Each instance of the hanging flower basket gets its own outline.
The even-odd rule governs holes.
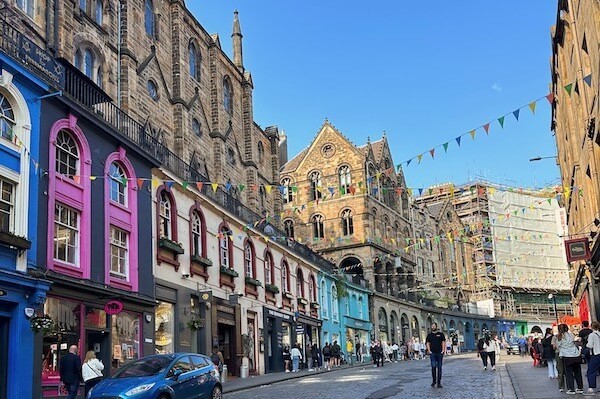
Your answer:
[[[187,322],[187,326],[190,330],[195,331],[197,331],[203,328],[204,328],[204,320],[202,319],[192,319]]]
[[[54,329],[55,323],[53,319],[48,316],[42,316],[40,317],[34,317],[30,320],[30,324],[31,330],[35,333],[41,332],[45,333],[50,331]]]

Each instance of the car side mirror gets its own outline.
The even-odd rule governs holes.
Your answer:
[[[171,378],[175,381],[177,381],[181,374],[183,374],[183,371],[179,369],[175,370],[171,370],[173,371],[170,373],[170,378]]]

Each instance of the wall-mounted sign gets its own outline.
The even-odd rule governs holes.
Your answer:
[[[568,262],[572,262],[591,259],[591,255],[588,242],[588,237],[569,240],[565,240],[566,256]]]
[[[121,313],[123,310],[123,305],[120,301],[114,300],[110,300],[112,301],[107,302],[104,307],[105,312],[109,315],[115,315]]]

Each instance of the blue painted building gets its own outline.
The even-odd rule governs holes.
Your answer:
[[[343,353],[346,353],[346,345],[349,338],[353,341],[354,354],[357,341],[366,346],[365,355],[369,356],[368,349],[370,344],[372,325],[369,319],[369,290],[359,285],[350,282],[340,276],[321,272],[318,279],[320,298],[320,316],[322,321],[321,336],[322,345],[337,341],[341,348]]]
[[[0,398],[33,398],[34,362],[34,334],[31,329],[30,319],[43,303],[50,285],[49,281],[31,276],[27,271],[36,266],[36,248],[38,241],[36,234],[38,202],[37,192],[41,172],[38,168],[40,127],[40,97],[48,94],[50,87],[14,60],[26,60],[29,67],[44,66],[45,60],[39,60],[35,45],[24,40],[17,44],[11,42],[12,37],[3,39],[0,54]]]

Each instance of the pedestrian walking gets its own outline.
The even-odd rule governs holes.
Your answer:
[[[556,354],[552,344],[553,334],[551,328],[546,328],[545,335],[542,340],[543,352],[542,356],[546,360],[548,367],[548,378],[554,379],[558,378],[558,373],[555,360]]]
[[[398,356],[399,348],[398,344],[393,341],[392,342],[391,348],[392,352],[392,359],[396,364],[398,361]]]
[[[431,331],[426,338],[426,349],[430,356],[432,379],[431,387],[437,386],[438,388],[442,388],[441,382],[442,374],[442,369],[443,353],[445,346],[445,337],[443,333],[437,330],[437,323],[431,323]]]
[[[483,365],[483,371],[487,370],[487,361],[488,355],[487,357],[487,352],[485,349],[485,336],[479,339],[477,345],[478,354],[480,357],[482,361]]]
[[[285,346],[283,352],[284,368],[285,372],[290,372],[291,355],[289,346]]]
[[[354,348],[353,343],[351,337],[348,337],[346,344],[346,351],[348,358],[348,362],[351,366],[353,363],[353,358]]]
[[[299,366],[300,362],[302,359],[302,355],[298,345],[297,345],[292,348],[290,354],[291,354],[292,364],[292,368],[293,366],[292,372],[298,372],[299,370]]]
[[[85,398],[91,389],[98,383],[102,380],[103,376],[102,371],[104,367],[103,363],[98,359],[97,359],[95,351],[91,350],[86,353],[86,355],[82,368],[82,378],[85,384]]]
[[[455,331],[455,333],[452,336],[452,340],[453,352],[454,354],[458,354],[459,352],[459,343],[458,336]]]
[[[408,360],[407,357],[407,347],[406,343],[402,343],[402,344],[400,347],[401,360],[405,361]]]
[[[321,353],[320,349],[316,343],[312,344],[311,353],[313,369],[319,372],[321,365],[320,366],[321,359]]]
[[[587,337],[587,346],[589,354],[589,359],[588,363],[587,376],[589,388],[584,395],[589,396],[594,396],[597,385],[596,384],[596,378],[600,369],[600,322],[596,321],[592,323],[592,332]]]
[[[568,326],[565,324],[560,324],[558,328],[558,345],[560,357],[562,358],[565,366],[565,373],[567,389],[567,394],[583,393],[583,385],[581,369],[581,358],[579,350],[575,343],[575,337],[568,330]],[[575,390],[574,385],[575,381],[577,384],[577,390]]]
[[[408,359],[406,360],[412,360],[414,355],[413,342],[410,338],[407,343],[407,353]]]
[[[322,352],[324,363],[326,370],[331,370],[331,366],[330,362],[331,360],[331,348],[328,342],[326,342],[324,347],[323,348]]]
[[[582,320],[582,328],[578,334],[582,350],[581,353],[583,359],[585,363],[589,362],[590,358],[589,348],[587,347],[587,343],[589,334],[591,334],[593,330],[589,326],[589,322],[586,320]]]
[[[484,342],[484,349],[487,354],[487,358],[490,362],[491,368],[494,372],[496,370],[495,366],[496,362],[496,353],[500,350],[497,342],[494,336],[490,337],[489,334],[486,334],[486,338]]]
[[[362,346],[360,341],[358,339],[356,342],[355,348],[356,346],[356,355],[357,363],[361,363],[362,361]]]
[[[331,346],[331,355],[333,362],[333,367],[338,367],[340,366],[340,362],[341,348],[337,342],[337,340],[334,340],[332,345]]]
[[[313,358],[311,354],[313,345],[312,344],[311,342],[308,342],[305,349],[306,359],[308,371],[310,372],[314,371],[313,364]]]
[[[560,356],[558,345],[558,336],[554,335],[552,339],[552,345],[555,351],[555,359],[558,376],[557,380],[558,380],[559,391],[562,392],[564,391],[566,387],[565,368],[563,360]]]
[[[60,359],[60,381],[63,383],[68,394],[67,399],[75,399],[77,396],[80,383],[83,381],[82,374],[82,365],[80,357],[78,355],[78,349],[77,345],[71,345],[67,354]]]

